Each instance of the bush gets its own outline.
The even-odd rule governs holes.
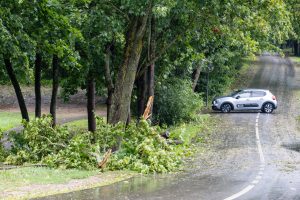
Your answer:
[[[6,156],[7,156],[7,152],[5,151],[1,141],[2,141],[3,137],[3,133],[1,129],[0,130],[0,162],[3,162],[4,161]]]
[[[26,163],[36,163],[45,164],[50,167],[88,169],[96,169],[97,163],[108,149],[116,146],[118,140],[122,139],[120,150],[114,153],[108,163],[108,169],[115,170],[128,169],[144,173],[155,172],[167,172],[176,170],[181,162],[180,159],[180,153],[177,153],[171,145],[167,144],[166,140],[159,135],[161,131],[159,127],[150,127],[146,121],[142,120],[137,124],[133,123],[126,127],[122,124],[112,125],[105,123],[102,118],[97,118],[97,131],[94,133],[86,132],[70,133],[67,127],[61,126],[51,127],[51,117],[41,117],[43,118],[33,120],[29,122],[23,121],[24,129],[21,133],[11,133],[11,139],[13,146],[12,150],[6,161],[7,163],[20,165]]]
[[[29,122],[23,121],[24,128],[21,133],[16,133],[14,132],[10,133],[10,139],[13,145],[10,155],[6,159],[7,163],[19,165],[26,163],[36,163],[45,164],[51,167],[70,168],[87,169],[91,169],[96,166],[95,158],[90,155],[93,149],[91,142],[92,140],[91,134],[87,132],[80,132],[75,134],[69,133],[67,126],[57,126],[54,128],[51,127],[52,121],[51,117],[43,116],[45,117],[34,119]]]
[[[159,127],[150,127],[148,123],[142,119],[138,125],[134,124],[130,124],[128,128],[126,129],[122,144],[121,149],[117,154],[114,154],[109,164],[109,168],[113,170],[128,169],[144,173],[155,172],[162,173],[177,170],[181,162],[180,154],[175,152],[173,147],[167,143],[165,139],[160,136],[161,131]]]
[[[12,149],[12,154],[7,158],[7,162],[14,164],[22,164],[28,161],[36,163],[42,160],[46,156],[50,154],[55,154],[65,147],[66,147],[65,141],[67,141],[69,137],[69,133],[65,127],[58,126],[54,128],[51,127],[52,121],[52,117],[45,117],[41,118],[38,118],[29,122],[22,121],[24,128],[21,133],[11,132],[10,135],[10,139],[13,144]]]
[[[157,87],[155,99],[154,104],[154,119],[161,124],[173,125],[181,122],[188,121],[194,118],[197,111],[203,107],[203,102],[199,94],[193,92],[191,83],[188,81],[180,79],[172,79]]]
[[[95,150],[91,142],[91,134],[88,132],[83,132],[76,135],[70,139],[67,146],[56,153],[52,153],[47,156],[40,161],[45,164],[46,164],[50,167],[54,167],[57,168],[57,167],[65,169],[73,168],[82,169],[95,169],[96,165],[97,164],[96,159],[92,154]]]

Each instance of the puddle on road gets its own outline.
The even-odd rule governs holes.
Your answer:
[[[293,143],[291,144],[283,144],[282,146],[287,149],[295,151],[300,152],[300,143]]]
[[[67,200],[82,199],[90,200],[103,199],[117,200],[130,199],[142,199],[143,195],[148,194],[154,191],[156,191],[171,185],[177,181],[180,176],[173,174],[175,175],[157,175],[143,176],[143,175],[132,178],[128,180],[122,181],[111,185],[94,188],[84,190],[76,191],[69,193],[54,195],[41,198],[36,198],[36,200],[58,200],[63,199]]]

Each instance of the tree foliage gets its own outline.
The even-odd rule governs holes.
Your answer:
[[[133,168],[141,170],[146,162],[149,167],[145,171],[167,171],[174,168],[173,164],[168,165],[168,156],[177,159],[166,152],[163,142],[159,141],[151,128],[130,127],[121,134],[112,134],[120,131],[119,123],[129,122],[138,101],[139,106],[137,118],[139,118],[149,97],[154,95],[153,119],[157,119],[162,123],[173,124],[191,119],[198,105],[202,105],[200,95],[204,93],[206,84],[206,75],[211,77],[209,84],[210,95],[221,94],[234,79],[242,64],[243,58],[267,51],[280,51],[279,46],[289,39],[299,40],[299,4],[297,0],[269,0],[257,1],[235,0],[121,0],[70,0],[41,0],[37,1],[23,0],[13,0],[9,1],[0,1],[0,83],[8,83],[7,79],[13,77],[17,96],[22,100],[18,82],[29,84],[40,77],[35,72],[37,59],[40,66],[42,81],[54,81],[53,95],[60,84],[66,101],[70,95],[77,93],[78,88],[88,89],[88,106],[89,126],[94,134],[86,133],[72,136],[62,128],[50,128],[47,119],[26,124],[23,139],[27,143],[16,153],[15,162],[23,163],[24,156],[27,160],[37,162],[42,160],[53,166],[59,166],[88,168],[89,164],[94,162],[86,152],[86,149],[103,149],[128,146],[113,158],[124,163],[112,164],[111,168],[120,168],[125,162]],[[98,95],[108,96],[108,124],[96,127],[94,111],[95,107],[95,89]],[[54,144],[67,140],[68,148],[62,149]],[[165,156],[150,155],[147,148],[159,152]],[[102,126],[110,130],[111,136],[107,136]],[[51,112],[55,118],[55,106],[51,106]],[[133,128],[134,137],[126,135]],[[53,144],[44,148],[49,138]],[[8,66],[12,69],[9,74],[4,68]],[[52,76],[52,69],[57,69],[56,76]],[[27,148],[34,152],[34,155],[28,155]],[[93,142],[98,141],[101,145],[97,148]],[[147,139],[143,141],[136,132]],[[136,157],[127,156],[133,152]],[[37,129],[37,124],[41,125],[41,130]],[[46,140],[36,140],[42,136]],[[162,163],[154,161],[162,158]],[[106,144],[101,140],[108,139]],[[76,163],[79,159],[83,163]],[[139,166],[134,165],[136,160]],[[130,149],[130,144],[135,149]]]

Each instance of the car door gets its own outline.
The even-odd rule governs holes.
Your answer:
[[[250,101],[251,93],[250,91],[243,91],[239,93],[236,96],[236,102],[235,100],[236,109],[239,110],[251,109],[251,105]]]
[[[253,110],[254,109],[260,109],[262,106],[264,102],[264,98],[263,98],[266,94],[266,92],[262,91],[253,91],[251,94],[251,99],[250,97]]]

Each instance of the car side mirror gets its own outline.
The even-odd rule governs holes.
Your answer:
[[[239,99],[240,97],[241,96],[237,96],[236,99]]]

